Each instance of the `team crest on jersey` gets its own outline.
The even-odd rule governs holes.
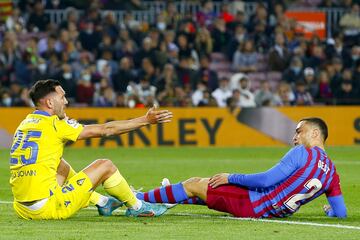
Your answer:
[[[72,201],[70,201],[64,201],[64,204],[67,208],[68,206],[71,202]]]
[[[80,125],[79,124],[75,119],[68,119],[67,118],[66,123],[74,128],[76,128]]]
[[[85,181],[85,178],[84,178],[77,180],[77,184],[80,186],[82,186],[84,181]]]

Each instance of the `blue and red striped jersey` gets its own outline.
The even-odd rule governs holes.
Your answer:
[[[283,180],[271,186],[265,187],[249,187],[249,195],[255,212],[258,217],[284,217],[292,214],[297,211],[300,207],[324,193],[329,197],[341,195],[340,180],[333,163],[324,151],[320,147],[306,148],[303,146],[298,146],[291,149],[282,159],[276,167],[281,170],[280,175],[288,175]]]

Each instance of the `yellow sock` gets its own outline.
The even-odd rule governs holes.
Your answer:
[[[104,181],[103,185],[105,190],[111,195],[124,202],[127,207],[132,207],[136,204],[137,200],[135,196],[131,190],[127,182],[117,169],[117,171],[105,181]]]
[[[102,195],[94,191],[91,195],[89,201],[90,199],[90,203],[94,205],[98,204],[100,200],[100,198]]]

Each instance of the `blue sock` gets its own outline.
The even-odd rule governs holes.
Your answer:
[[[186,193],[182,184],[183,183],[176,183],[178,184],[174,184],[154,189],[147,192],[141,193],[141,192],[136,194],[136,196],[139,200],[143,200],[147,202],[156,203],[179,203],[183,201],[188,199],[188,197]]]

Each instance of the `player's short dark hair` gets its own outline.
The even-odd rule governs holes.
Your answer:
[[[29,94],[35,106],[37,106],[40,99],[41,99],[50,93],[57,91],[55,90],[56,86],[60,86],[61,85],[59,81],[58,80],[48,79],[46,80],[40,80],[35,83],[31,88]]]
[[[315,125],[319,128],[324,141],[325,142],[328,136],[328,129],[327,125],[324,120],[320,119],[322,118],[311,117],[309,118],[304,118],[299,121],[304,121],[311,124]]]

